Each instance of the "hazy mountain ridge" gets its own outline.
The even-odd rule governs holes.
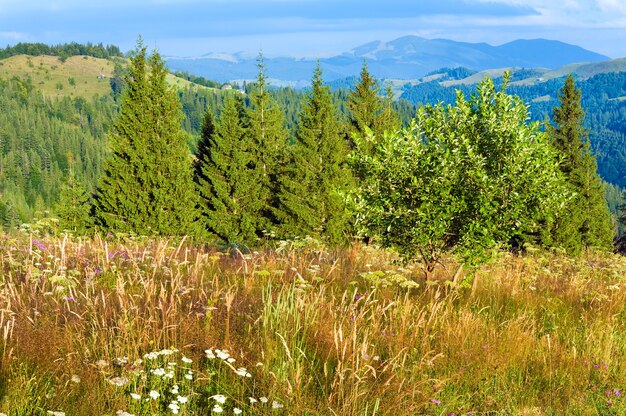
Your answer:
[[[375,41],[357,47],[347,52],[333,57],[320,59],[327,81],[333,81],[358,74],[364,60],[368,62],[369,71],[377,77],[387,79],[417,79],[439,68],[465,67],[477,71],[493,68],[514,67],[537,67],[555,69],[571,63],[582,62],[602,62],[611,58],[576,46],[557,41],[541,39],[527,40],[518,40],[497,46],[481,43],[458,42],[444,39],[427,39],[415,36],[405,36],[389,42]],[[257,73],[256,58],[249,53],[223,54],[218,53],[211,53],[195,58],[166,58],[170,69],[185,71],[223,82],[235,79],[254,79]],[[308,81],[318,60],[286,57],[266,57],[265,62],[268,73],[272,78],[283,81]]]

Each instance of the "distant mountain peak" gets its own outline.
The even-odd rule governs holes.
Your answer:
[[[496,68],[516,67],[525,68],[542,68],[555,69],[571,63],[605,61],[611,59],[581,47],[554,40],[538,39],[522,39],[495,46],[485,43],[472,43],[441,39],[429,39],[413,35],[408,35],[387,42],[379,41],[368,42],[342,54],[333,57],[320,59],[327,81],[345,78],[359,73],[363,60],[367,61],[371,73],[378,78],[393,79],[418,79],[439,68],[453,68],[462,67],[475,71]],[[184,70],[221,81],[236,79],[253,79],[256,75],[256,53],[218,54],[213,53],[193,60],[177,59],[168,59],[168,65],[175,70]],[[265,61],[269,75],[282,81],[309,81],[316,60],[288,57],[266,57]]]

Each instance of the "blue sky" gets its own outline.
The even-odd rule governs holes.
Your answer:
[[[261,48],[265,54],[315,57],[334,55],[373,40],[387,41],[409,34],[432,38],[443,38],[471,42],[485,42],[496,45],[517,39],[547,38],[572,43],[615,58],[626,57],[626,0],[346,0],[108,0],[0,0],[0,45],[28,42],[61,43],[70,41],[118,44],[124,51],[132,48],[138,35],[142,35],[147,45],[168,56],[197,56],[211,52],[248,52],[255,55]]]

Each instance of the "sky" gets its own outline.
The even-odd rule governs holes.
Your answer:
[[[0,0],[0,45],[11,45],[20,42],[39,42],[54,44],[76,41],[119,45],[123,51],[131,50],[140,34],[145,44],[166,56],[198,56],[208,53],[225,53],[246,52],[254,55],[261,51],[267,56],[322,57],[336,55],[373,40],[389,41],[405,35],[415,35],[427,38],[442,38],[467,42],[485,42],[496,46],[517,39],[545,38],[571,43],[613,58],[626,57],[626,0],[107,0]]]

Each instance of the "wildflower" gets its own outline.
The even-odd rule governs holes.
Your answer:
[[[242,413],[243,411],[240,409],[236,407],[233,408],[233,413],[237,415]]]
[[[621,397],[621,393],[619,389],[614,389],[613,392],[614,393],[616,397]]]
[[[212,398],[216,401],[221,404],[224,404],[226,400],[226,398],[224,395],[220,394],[216,395],[209,397]]]
[[[279,409],[284,407],[284,405],[274,400],[272,403],[272,408],[275,409]]]
[[[263,396],[258,399],[263,403],[267,403],[268,402],[268,398]]]
[[[153,360],[158,358],[158,353],[154,352],[151,352],[144,355],[144,358],[149,360]]]
[[[158,400],[157,399],[160,395],[160,393],[154,390],[152,390],[149,392],[149,396],[154,400]]]
[[[141,399],[141,395],[140,395],[136,393],[130,393],[131,398],[135,400],[139,400]]]
[[[171,393],[174,394],[178,394],[179,392],[179,387],[178,385],[174,385],[171,390]]]
[[[81,380],[79,376],[75,374],[71,376],[71,382],[79,384]]]
[[[251,377],[251,374],[247,372],[247,369],[242,367],[235,370],[235,374],[236,374],[242,377]]]
[[[178,414],[180,407],[177,402],[171,402],[168,406],[171,410],[173,414]]]
[[[116,413],[117,416],[135,416],[132,414],[122,410],[118,410]]]
[[[165,370],[162,368],[158,368],[150,371],[152,372],[151,373],[157,376],[164,376],[165,374]]]
[[[54,416],[65,416],[65,413],[61,411],[47,411],[47,414],[50,414]]]
[[[42,251],[46,251],[47,249],[45,245],[41,242],[37,240],[32,240],[32,243],[36,246]],[[49,411],[48,411],[49,413],[51,412]]]
[[[169,372],[163,375],[163,378],[167,378],[172,379],[174,378],[174,372],[172,371]]]
[[[217,413],[221,413],[223,411],[222,407],[217,404],[215,404],[212,410],[212,412]]]
[[[215,351],[215,355],[219,358],[223,360],[227,360],[230,356],[228,352],[217,349]]]
[[[66,298],[66,301],[73,301],[76,299],[72,296],[70,296]]]
[[[253,397],[249,397],[250,404],[253,404],[258,402],[258,400]]]
[[[431,402],[432,403],[436,405],[440,405],[441,403],[441,401],[436,399],[432,399],[430,400]]]
[[[193,360],[188,358],[184,356],[183,355],[182,360],[183,362],[189,364],[193,362]]]
[[[211,349],[206,349],[205,352],[207,358],[212,359],[217,358]]]
[[[95,365],[101,368],[106,367],[109,365],[108,362],[102,359],[96,361]]]
[[[108,379],[108,382],[116,386],[121,387],[122,387],[128,383],[128,379],[124,377],[113,377],[115,378]]]
[[[236,361],[234,358],[230,357],[225,360],[229,363],[232,363]]]
[[[188,397],[186,397],[178,395],[177,397],[177,401],[180,403],[187,403],[188,401]]]

